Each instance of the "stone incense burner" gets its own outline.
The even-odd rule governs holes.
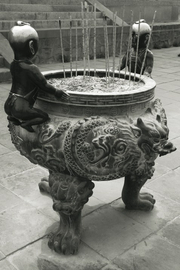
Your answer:
[[[168,140],[168,132],[166,114],[159,99],[154,99],[155,81],[147,77],[136,75],[136,82],[140,79],[142,84],[135,90],[118,93],[113,92],[97,94],[85,92],[69,92],[70,100],[67,104],[45,94],[39,95],[35,106],[48,113],[50,117],[50,121],[35,127],[35,132],[31,133],[21,127],[9,122],[9,128],[13,142],[20,153],[34,163],[49,169],[49,180],[43,179],[40,184],[41,191],[47,191],[53,198],[53,209],[59,213],[60,217],[59,230],[49,239],[49,246],[56,251],[66,254],[72,254],[77,253],[80,240],[81,226],[81,211],[84,205],[93,193],[94,181],[105,181],[125,177],[124,186],[122,192],[122,199],[127,209],[143,210],[147,211],[153,209],[155,201],[152,195],[147,193],[139,193],[145,182],[153,176],[155,160],[158,157],[176,150]],[[46,79],[63,77],[63,70],[44,73]],[[97,76],[105,76],[105,70],[97,70]],[[66,78],[71,76],[70,70],[66,70]],[[82,75],[84,70],[78,70],[78,75]],[[124,78],[125,73],[121,72],[120,76]],[[115,73],[115,77],[119,76],[119,71]],[[129,72],[125,77],[129,81]],[[88,75],[93,76],[93,71]]]

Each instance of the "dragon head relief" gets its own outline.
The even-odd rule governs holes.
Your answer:
[[[142,118],[138,118],[137,121],[137,126],[141,131],[141,136],[139,137],[138,144],[141,149],[144,153],[149,155],[153,152],[160,156],[165,155],[172,152],[176,150],[172,143],[168,141],[169,130],[167,126],[161,119],[160,115],[157,115],[155,119],[148,117]]]

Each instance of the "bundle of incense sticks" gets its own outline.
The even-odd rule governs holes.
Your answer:
[[[81,2],[81,14],[82,36],[83,62],[83,78],[85,79],[86,72],[90,76],[90,51],[89,53],[90,45],[89,46],[91,26],[94,30],[93,36],[94,46],[93,52],[94,66],[94,76],[96,76],[96,64],[97,40],[96,29],[97,25],[96,8],[96,3],[94,3],[94,9],[89,13],[89,7],[86,1],[83,2]],[[132,77],[131,70],[131,61],[132,39],[133,11],[131,10],[130,27],[127,47],[126,60],[126,66],[124,76],[125,80],[127,76],[127,66],[129,66],[129,70],[128,74],[129,82],[131,81],[133,76],[133,80],[135,83],[137,66],[138,56],[138,52],[140,33],[140,22],[138,27],[137,46],[135,60],[135,69]],[[105,57],[105,70],[106,82],[108,86],[110,72],[109,57],[109,44],[108,31],[107,18],[105,14],[103,16],[104,39]],[[112,71],[113,81],[114,83],[115,71],[116,43],[117,43],[117,27],[116,23],[117,13],[116,11],[113,15],[113,37],[112,41],[113,53],[113,67]],[[119,79],[120,77],[120,70],[122,54],[123,40],[124,28],[124,24],[125,8],[123,8],[122,17],[122,22],[120,38],[119,47]],[[69,19],[70,39],[70,68],[71,78],[73,75],[72,63],[73,59],[73,44],[72,40],[73,22],[71,15]],[[64,76],[65,79],[66,75],[64,61],[64,53],[62,31],[62,21],[59,17],[59,30],[61,50],[62,61]],[[75,21],[75,50],[76,58],[75,74],[77,77],[78,46],[78,29],[77,18]],[[155,11],[152,22],[150,35],[148,40],[142,65],[139,79],[143,72],[144,67],[148,49],[151,37],[156,14],[156,11]],[[141,11],[139,14],[139,21],[141,17]],[[94,22],[92,27],[91,22]]]

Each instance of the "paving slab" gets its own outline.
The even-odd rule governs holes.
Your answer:
[[[42,237],[46,234],[47,227],[52,224],[52,220],[46,216],[41,213],[33,207],[27,203],[23,202],[20,204],[8,209],[0,214],[0,220],[1,218],[0,227],[1,234],[0,237],[0,250],[6,255],[7,255],[33,242]]]
[[[147,184],[147,188],[152,189],[150,190],[155,191],[163,196],[179,203],[180,203],[180,192],[179,194],[180,186],[180,177],[179,172],[176,172],[176,170],[173,170],[153,181]]]
[[[111,202],[115,200],[120,197],[121,197],[121,194],[124,183],[124,178],[119,178],[119,179],[108,181],[103,181],[97,182],[99,181],[94,181],[95,187],[93,190],[93,196],[97,198],[106,204]]]
[[[87,216],[83,218],[82,227],[83,225],[82,241],[85,243],[99,254],[110,260],[123,253],[123,252],[136,244],[151,233],[150,229],[136,221],[128,217],[121,212],[120,213],[112,208],[111,206],[107,205],[98,209],[94,212]]]
[[[101,269],[102,270],[123,270],[120,268],[116,265],[112,263],[109,263],[109,264]]]
[[[6,147],[1,144],[0,145],[0,155],[3,155],[11,152],[11,149],[10,149]]]
[[[148,179],[145,185],[146,188],[147,183],[148,183],[161,176],[165,174],[171,170],[170,168],[166,166],[161,164],[158,162],[160,158],[157,158],[155,162],[155,167],[154,165],[155,170],[153,175],[151,179]]]
[[[0,207],[0,213],[1,213],[6,210],[22,203],[22,201],[18,196],[14,194],[10,191],[1,185],[0,186],[0,196],[1,200]]]
[[[178,203],[151,190],[145,189],[143,188],[142,192],[146,192],[149,193],[153,195],[156,202],[153,210],[148,212],[143,211],[127,210],[124,207],[124,205],[121,199],[114,201],[111,205],[114,209],[121,213],[122,213],[136,221],[144,225],[148,228],[153,232],[155,232],[159,230],[164,227],[167,223],[175,218],[180,215],[180,200],[179,203]]]
[[[10,264],[14,265],[18,270],[39,270],[38,265],[38,258],[42,251],[41,252],[42,242],[43,240],[41,239],[37,241],[33,243],[32,243],[13,254],[7,257]],[[26,258],[24,259],[21,258]]]
[[[5,254],[3,254],[0,250],[0,262],[4,257],[5,259]]]
[[[85,216],[96,210],[104,205],[105,203],[99,199],[98,199],[93,196],[91,196],[88,201],[84,206],[82,210],[82,216]]]
[[[179,270],[180,262],[180,249],[157,235],[154,235],[149,238],[147,238],[132,248],[122,255],[116,258],[112,261],[124,270]]]
[[[180,216],[179,216],[175,218],[166,225],[158,234],[171,243],[177,247],[180,248],[180,239],[179,235],[180,221]]]
[[[11,140],[11,137],[9,133],[10,132],[3,134],[1,134],[0,139],[0,144],[4,146],[4,147],[8,149],[12,152],[12,151],[16,151],[16,149]]]
[[[36,165],[32,164],[29,160],[28,161],[25,157],[21,156],[19,152],[15,151],[16,152],[13,152],[6,154],[0,156],[0,160],[1,168],[3,168],[4,169],[0,171],[0,179],[5,178],[10,176],[15,175],[29,169],[34,167]]]
[[[16,268],[5,259],[1,261],[0,262],[0,269],[5,270],[17,270],[17,268]]]
[[[39,270],[73,270],[77,269],[78,270],[101,270],[104,266],[108,264],[108,260],[107,260],[96,252],[83,243],[81,243],[78,254],[74,256],[75,255],[70,255],[66,256],[59,254],[56,253],[50,250],[47,245],[47,239],[44,239],[42,243],[42,249],[41,253],[38,257],[38,264]]]

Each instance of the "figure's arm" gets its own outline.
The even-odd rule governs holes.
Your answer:
[[[148,50],[147,53],[145,66],[144,75],[151,77],[151,74],[152,72],[154,59],[153,54],[152,52]]]
[[[122,64],[115,69],[121,70],[125,68],[126,66],[126,54],[125,54],[122,59],[121,63]]]
[[[62,90],[56,88],[52,85],[48,83],[46,79],[40,71],[36,65],[32,65],[31,68],[30,72],[30,76],[33,81],[39,88],[41,90],[45,92],[47,92],[60,98],[65,101],[67,101],[69,98],[69,94],[65,92]]]

